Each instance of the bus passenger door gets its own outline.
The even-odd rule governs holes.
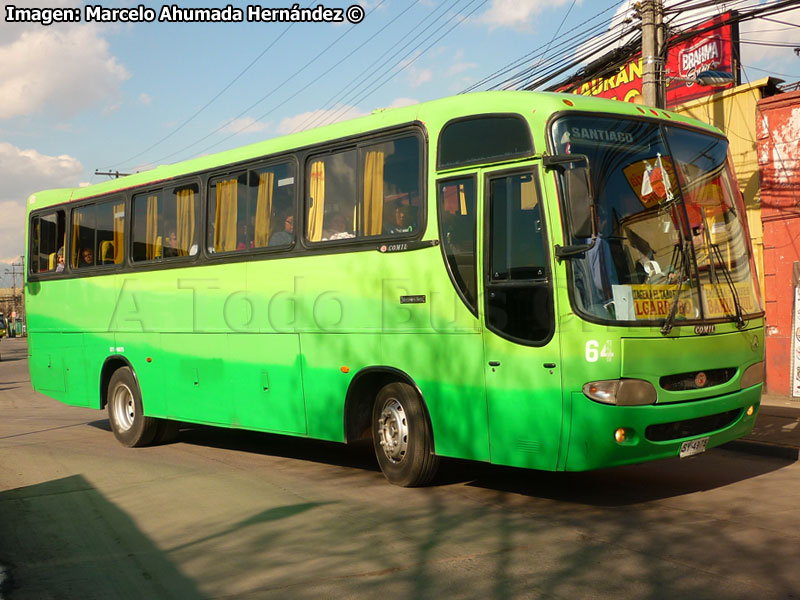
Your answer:
[[[484,346],[491,463],[552,470],[557,466],[561,434],[562,404],[559,343],[555,331],[553,276],[550,265],[544,209],[538,167],[487,173],[484,180],[484,225],[483,292]]]

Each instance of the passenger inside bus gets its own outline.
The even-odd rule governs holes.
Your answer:
[[[94,253],[93,249],[87,247],[82,250],[81,255],[81,259],[79,263],[79,267],[83,267],[94,266]]]
[[[293,215],[289,214],[283,219],[283,230],[275,232],[270,238],[268,245],[271,246],[275,246],[288,245],[292,243],[294,237],[293,222]]]
[[[330,217],[329,227],[323,231],[323,241],[331,240],[348,239],[356,236],[348,229],[346,219],[341,213],[335,213]]]
[[[58,273],[63,272],[65,267],[64,253],[64,249],[62,246],[57,252],[57,257],[56,259],[57,263],[55,268],[55,272]]]
[[[175,257],[179,256],[179,252],[177,239],[177,235],[175,230],[170,230],[170,233],[166,237],[166,243],[164,244],[163,257],[167,258],[171,257]]]
[[[396,206],[394,213],[394,220],[388,229],[388,234],[395,234],[408,233],[413,231],[413,226],[411,214],[411,207],[407,204],[401,203]]]

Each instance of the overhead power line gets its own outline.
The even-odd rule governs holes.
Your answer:
[[[390,45],[379,57],[341,88],[324,106],[318,114],[313,114],[300,125],[296,130],[315,126],[324,119],[325,111],[336,106],[348,106],[348,102],[357,97],[373,76],[377,73],[398,55],[417,41],[426,31],[432,27],[456,5],[459,0],[453,0],[449,5],[445,2],[438,5],[427,19],[418,21],[409,31],[403,33],[396,42]],[[426,23],[428,24],[411,38],[413,32]],[[402,48],[397,48],[406,41]],[[445,9],[438,15],[440,9]]]
[[[272,108],[268,111],[257,118],[258,122],[276,110],[284,105],[290,100],[316,82],[313,80],[307,84],[296,92],[291,96]],[[203,151],[206,151],[215,146],[242,132],[239,131],[214,144]],[[335,115],[327,119],[331,122],[337,119],[339,115]],[[472,0],[473,3],[475,0]]]
[[[631,35],[636,31],[634,27],[609,39],[607,35],[600,38],[594,44],[589,46],[579,55],[575,56],[566,64],[562,63],[564,54],[551,60],[538,69],[528,67],[514,73],[508,80],[525,81],[524,85],[517,84],[517,88],[536,89],[569,72],[579,65],[584,64],[602,49],[615,46],[627,37],[632,52],[637,38]],[[786,0],[766,5],[750,4],[727,22],[743,22],[769,15],[779,14],[791,10],[797,6],[796,0]],[[720,25],[716,24],[699,30],[685,31],[671,38],[672,43],[715,29]],[[608,63],[602,72],[611,72],[627,60],[632,53],[623,49],[619,50],[619,59]],[[710,19],[707,14],[687,23],[682,23],[682,27],[691,28]],[[793,47],[796,45],[770,42],[758,42],[756,43],[784,47]],[[708,6],[707,2],[684,7],[684,12],[699,6]]]
[[[542,45],[520,57],[466,88],[460,93],[466,93],[478,89],[492,81],[510,72],[515,68],[524,63],[529,59],[539,57],[537,53],[547,48],[547,45]],[[614,19],[613,15],[610,19],[607,19],[586,29],[580,30],[583,26],[596,20],[608,12],[616,8],[619,3],[615,1],[613,4],[581,23],[573,27],[573,31],[577,31],[577,33],[567,40],[562,42],[551,49],[554,51],[559,48],[563,48],[566,43],[577,39],[584,40],[588,35],[592,35],[595,30],[607,27]],[[505,80],[496,85],[502,85],[507,80]]]
[[[123,164],[127,164],[157,147],[180,131],[202,113],[229,89],[267,53],[293,27],[295,23],[290,23],[282,32],[226,85],[201,107],[179,125],[171,130],[168,134],[164,136],[140,152],[130,157],[111,166],[112,169]],[[315,0],[311,0],[306,6],[307,7]]]
[[[302,72],[317,61],[321,57],[327,53],[334,45],[338,44],[341,40],[355,29],[356,25],[350,25],[343,33],[316,55],[293,73],[282,82],[235,116],[194,142],[157,160],[156,162],[162,162],[191,149],[224,129],[242,117],[274,94],[288,83],[293,80]],[[244,128],[238,131],[198,153],[201,154],[207,151],[211,148],[227,140],[245,130]],[[381,0],[377,5],[366,13],[365,18],[371,14],[387,0]]]

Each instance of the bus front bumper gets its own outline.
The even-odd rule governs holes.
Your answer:
[[[752,430],[760,405],[762,384],[735,392],[706,399],[679,403],[642,406],[619,406],[602,404],[591,400],[580,392],[572,392],[572,416],[565,470],[578,471],[643,462],[653,460],[691,455],[734,440],[747,434]]]

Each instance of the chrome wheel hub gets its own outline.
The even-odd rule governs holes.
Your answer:
[[[113,411],[116,423],[120,430],[125,431],[129,430],[133,425],[136,415],[136,408],[132,392],[128,386],[123,383],[116,387],[112,401],[113,403]]]
[[[377,432],[379,439],[379,443],[388,459],[395,464],[402,461],[406,454],[408,446],[408,437],[409,433],[407,417],[403,407],[397,400],[393,399],[385,403],[378,422]]]

